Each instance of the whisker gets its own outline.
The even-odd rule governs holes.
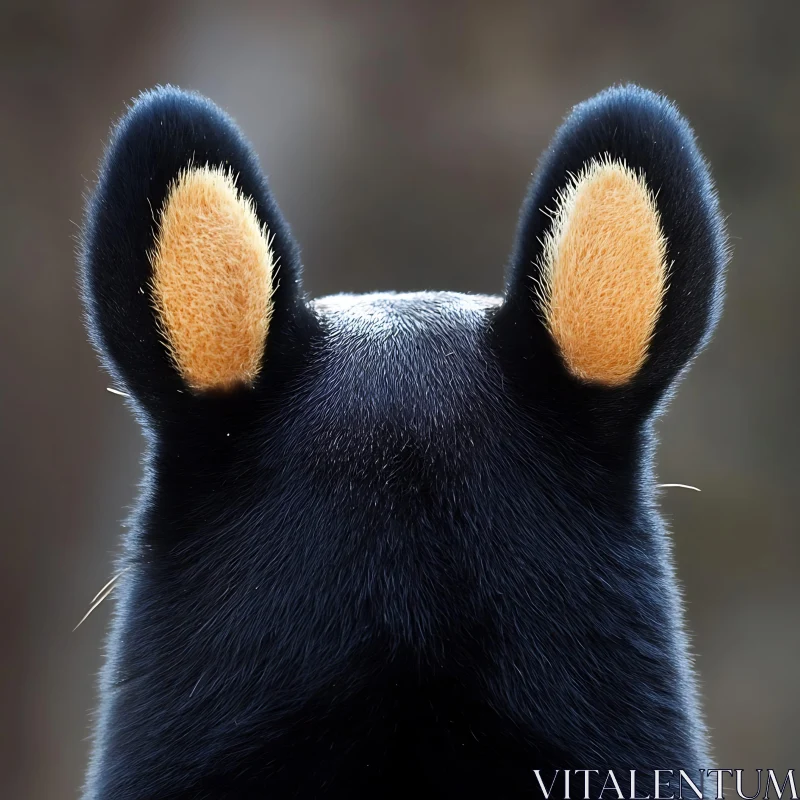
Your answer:
[[[124,573],[128,571],[129,567],[114,575],[98,592],[92,599],[90,603],[94,603],[97,599],[105,590],[119,579]]]
[[[702,490],[697,487],[685,484],[677,483],[668,483],[666,484],[658,484],[656,488],[680,488],[689,489],[698,492]]]
[[[74,633],[92,613],[113,591],[116,587],[116,584],[111,584],[91,605],[89,609],[79,622],[73,629]]]
[[[130,396],[126,393],[114,388],[110,387],[106,387],[106,390],[111,393],[117,395],[124,397],[128,397]]]

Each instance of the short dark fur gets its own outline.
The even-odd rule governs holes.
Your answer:
[[[403,798],[419,796],[495,799],[537,796],[534,769],[691,769],[704,764],[705,746],[666,533],[655,508],[651,422],[678,376],[707,339],[719,311],[726,244],[710,179],[689,128],[668,101],[632,86],[608,91],[575,108],[544,156],[523,211],[504,300],[442,293],[368,296],[311,303],[301,292],[298,254],[253,155],[230,119],[206,100],[168,88],[141,97],[114,132],[87,215],[82,264],[91,338],[142,419],[149,441],[144,489],[126,541],[117,610],[101,687],[102,705],[85,798]],[[556,190],[590,158],[606,152],[643,171],[657,196],[672,265],[669,292],[645,367],[629,386],[611,390],[581,384],[567,373],[541,321],[532,290],[533,270]],[[276,238],[281,271],[263,370],[255,388],[198,396],[183,386],[159,339],[148,289],[149,257],[166,191],[180,169],[189,163],[229,164]]]

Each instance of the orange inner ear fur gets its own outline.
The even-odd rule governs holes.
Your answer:
[[[667,285],[666,244],[654,198],[643,177],[621,162],[606,158],[590,161],[559,195],[551,229],[545,240],[541,268],[540,299],[549,331],[558,345],[569,370],[581,380],[611,386],[623,385],[634,377],[643,365],[661,308]]]
[[[162,212],[156,247],[151,255],[153,300],[171,357],[188,386],[196,390],[225,389],[241,383],[250,383],[258,374],[272,312],[272,275],[275,266],[267,231],[259,222],[252,201],[239,192],[230,172],[206,166],[188,169],[181,173],[171,188]]]

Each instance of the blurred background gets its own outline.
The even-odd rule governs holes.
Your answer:
[[[498,293],[520,202],[539,154],[569,107],[613,82],[632,80],[671,95],[688,116],[712,165],[735,249],[722,327],[660,424],[660,481],[691,484],[703,491],[665,490],[663,508],[672,528],[715,753],[715,767],[799,768],[800,630],[798,491],[798,333],[800,198],[800,3],[739,0],[720,2],[448,2],[214,2],[4,0],[0,5],[0,150],[2,167],[0,280],[2,485],[0,541],[0,798],[41,800],[76,797],[86,761],[96,680],[112,599],[71,632],[110,573],[123,519],[136,494],[143,440],[120,398],[111,394],[84,335],[73,264],[77,228],[110,125],[139,91],[166,81],[205,92],[236,117],[259,152],[277,198],[303,247],[307,285],[314,295],[341,291],[440,289]]]

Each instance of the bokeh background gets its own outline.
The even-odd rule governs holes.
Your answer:
[[[0,558],[0,798],[42,800],[76,797],[82,780],[110,600],[72,633],[94,594],[109,579],[123,519],[136,494],[142,439],[119,397],[110,394],[82,329],[74,265],[75,237],[109,125],[141,89],[169,81],[208,94],[237,118],[259,151],[275,192],[304,249],[307,284],[313,294],[396,288],[499,292],[521,198],[539,153],[570,106],[613,82],[630,79],[671,95],[691,120],[714,170],[734,246],[726,311],[719,332],[661,423],[660,480],[698,485],[703,492],[667,489],[662,506],[671,523],[717,765],[724,768],[798,768],[800,703],[800,536],[796,507],[798,488],[798,332],[800,205],[800,3],[745,0],[665,2],[433,2],[216,2],[5,0],[0,4],[0,235],[0,360],[2,448]]]

